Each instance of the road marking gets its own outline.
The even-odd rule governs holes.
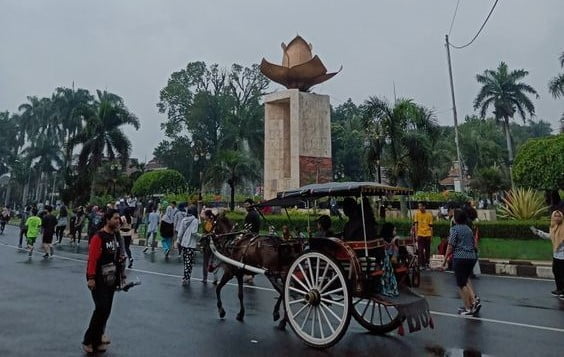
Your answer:
[[[463,316],[455,314],[435,311],[429,311],[434,315],[464,319],[488,322],[516,326],[530,328],[564,333],[564,329],[544,326],[535,325],[506,321],[493,319],[478,317],[467,316]]]
[[[555,332],[564,333],[564,329],[545,326],[536,325],[500,320],[480,317],[464,316],[456,314],[430,310],[430,313],[433,315],[453,318],[493,323],[505,325],[521,327]],[[175,278],[182,278],[182,275],[171,274],[139,269],[128,269],[132,271],[144,274]],[[277,293],[275,289],[266,287],[244,284],[245,288]],[[88,260],[74,258],[58,255],[53,255],[54,258],[82,263],[86,263]],[[18,250],[23,249],[0,241],[0,244],[7,247]],[[238,286],[236,283],[228,283],[225,285]],[[193,280],[202,281],[202,278],[192,278]],[[37,251],[36,254],[40,254]]]

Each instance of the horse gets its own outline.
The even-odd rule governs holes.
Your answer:
[[[234,233],[234,227],[226,217],[218,217],[214,224],[213,234],[207,236],[207,245],[211,240],[219,253],[229,258],[249,266],[253,266],[266,270],[265,275],[279,294],[278,298],[273,311],[273,319],[277,322],[280,318],[280,306],[283,300],[283,283],[289,266],[293,260],[301,251],[301,244],[297,242],[285,242],[278,236],[263,236],[250,233],[247,229]],[[224,318],[226,314],[221,301],[221,290],[234,276],[238,281],[238,296],[240,303],[240,310],[236,317],[237,321],[243,321],[245,313],[244,302],[243,275],[256,275],[254,273],[227,263],[221,263],[224,273],[216,288],[217,306],[220,319]],[[287,321],[286,312],[280,322],[278,327],[283,330]]]

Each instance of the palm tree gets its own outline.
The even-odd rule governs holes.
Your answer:
[[[74,145],[72,145],[73,139],[82,129],[84,124],[85,116],[90,110],[93,103],[93,98],[89,91],[84,89],[65,88],[58,87],[52,97],[52,100],[57,121],[61,128],[62,139],[64,150],[64,162],[63,166],[65,170],[69,169],[72,162],[72,157],[74,149]]]
[[[564,96],[564,73],[560,73],[552,79],[550,80],[549,85],[549,90],[551,94],[552,94],[554,98],[559,98],[560,96]],[[564,134],[564,112],[560,119],[560,132]],[[563,69],[564,67],[564,51],[559,58],[560,64]]]
[[[505,131],[507,149],[508,149],[509,168],[511,174],[513,159],[513,151],[509,124],[509,120],[517,111],[524,123],[528,114],[532,117],[535,113],[535,108],[531,100],[527,95],[533,95],[538,98],[538,94],[534,88],[521,80],[529,74],[528,71],[521,69],[510,71],[506,63],[501,62],[496,70],[485,70],[483,73],[476,76],[477,82],[483,85],[474,101],[474,110],[480,109],[480,117],[485,118],[489,108],[493,106],[493,113],[497,121],[502,121]]]
[[[235,205],[235,187],[247,181],[254,181],[260,178],[258,161],[250,156],[250,154],[239,150],[223,150],[217,155],[217,159],[211,165],[206,172],[206,176],[212,184],[217,185],[228,184],[230,188],[230,208],[233,212]]]
[[[127,136],[122,132],[122,127],[126,125],[132,125],[137,131],[140,126],[138,118],[127,109],[122,98],[117,95],[104,91],[97,90],[97,97],[90,111],[86,113],[86,124],[82,131],[79,133],[70,141],[70,145],[82,144],[78,160],[78,167],[82,174],[92,176],[102,164],[105,157],[111,161],[118,160],[125,169],[131,150],[131,143]],[[83,199],[86,197],[82,196],[79,198]],[[90,177],[90,187],[92,181]]]
[[[436,118],[432,111],[415,103],[410,99],[399,99],[392,105],[385,100],[377,97],[370,97],[362,106],[363,116],[369,141],[373,143],[378,143],[378,148],[372,148],[368,154],[368,159],[373,168],[373,161],[380,156],[384,164],[388,169],[388,176],[391,183],[406,186],[410,186],[416,189],[422,188],[432,176],[430,168],[430,160],[432,144],[439,133]]]
[[[550,93],[555,97],[553,98],[559,98],[560,96],[564,96],[564,73],[560,73],[552,79],[550,80],[549,85],[549,89]],[[564,53],[563,51],[559,58],[560,64],[563,69],[564,67]]]

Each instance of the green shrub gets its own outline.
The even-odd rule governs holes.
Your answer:
[[[529,227],[534,226],[544,231],[548,231],[549,225],[549,220],[527,220],[523,221],[484,221],[475,223],[479,227],[480,237],[507,239],[513,239],[536,240],[541,239],[532,234]],[[268,225],[274,226],[277,232],[281,232],[282,226],[287,225],[294,231],[305,232],[308,226],[308,216],[303,214],[290,214],[290,221],[285,214],[278,214],[274,215],[265,215]],[[400,236],[409,236],[412,224],[410,220],[404,219],[396,219],[394,220],[387,220],[396,226],[397,231]],[[434,222],[434,236],[448,236],[450,228],[450,222],[443,220]],[[242,227],[244,221],[245,213],[241,212],[228,212],[227,217],[237,223]],[[340,219],[336,217],[332,217],[333,224],[332,227],[334,232],[341,232],[346,221],[346,218]],[[314,231],[316,228],[316,216],[310,216],[310,226]],[[265,232],[269,227],[263,222],[262,228]]]
[[[134,195],[141,196],[145,196],[157,194],[161,194],[182,192],[185,188],[186,185],[184,177],[176,170],[166,169],[168,170],[158,170],[145,173],[138,178],[133,185],[132,192]]]
[[[503,198],[503,204],[499,209],[499,213],[500,217],[507,218],[513,220],[525,220],[538,218],[547,213],[547,207],[543,195],[538,192],[528,189],[519,188],[509,191],[506,198]]]
[[[463,193],[459,192],[443,191],[445,192],[423,192],[421,191],[414,194],[411,199],[413,201],[436,202],[447,202],[451,201],[460,203],[464,203],[470,200],[469,196]]]

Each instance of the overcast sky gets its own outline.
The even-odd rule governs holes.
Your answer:
[[[122,96],[130,110],[139,117],[142,125],[140,131],[126,130],[133,143],[133,157],[150,160],[154,148],[163,137],[158,125],[166,118],[156,110],[159,92],[172,72],[183,68],[187,62],[201,60],[226,66],[235,63],[246,65],[260,62],[262,56],[278,64],[281,59],[280,43],[289,41],[298,33],[310,42],[330,71],[343,66],[343,71],[333,79],[314,88],[314,92],[330,95],[333,106],[340,104],[350,97],[358,104],[372,94],[393,99],[393,82],[398,96],[409,97],[436,110],[440,124],[452,124],[452,119],[444,36],[448,32],[456,0],[303,1],[229,0],[198,1],[176,0],[0,0],[0,111],[15,111],[28,95],[49,96],[56,87],[74,85],[91,90],[106,89]],[[564,0],[501,0],[483,33],[473,45],[463,50],[453,50],[455,87],[460,118],[473,112],[472,102],[479,89],[475,75],[487,68],[494,69],[502,59],[512,68],[523,68],[531,72],[527,80],[539,93],[541,98],[534,101],[538,119],[547,120],[555,128],[564,109],[564,100],[554,100],[547,91],[547,81],[561,71],[557,58],[564,50]],[[456,44],[465,43],[474,35],[492,5],[493,0],[462,0],[450,40]]]

